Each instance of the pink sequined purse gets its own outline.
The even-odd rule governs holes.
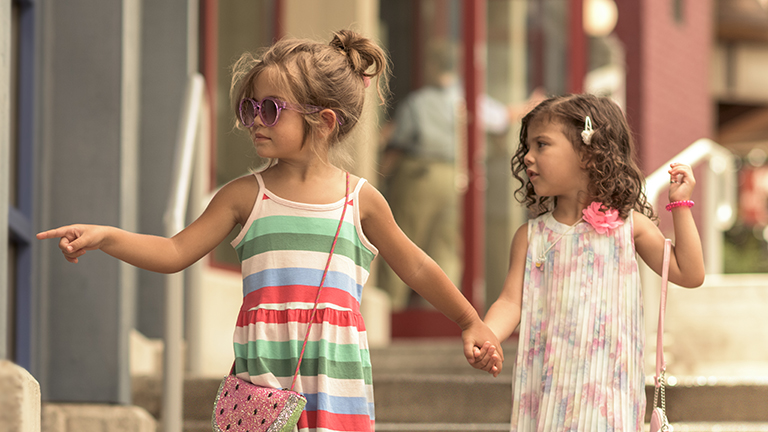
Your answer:
[[[667,290],[671,243],[670,239],[665,239],[662,273],[662,281],[660,295],[660,304],[659,319],[657,333],[656,368],[655,385],[653,409],[650,422],[650,432],[671,431],[674,430],[668,421],[666,414],[665,385],[665,379],[666,365],[663,350],[663,342],[664,320]]]
[[[298,392],[293,391],[304,354],[310,330],[316,313],[321,291],[325,281],[345,215],[349,196],[349,173],[346,173],[346,193],[341,217],[317,293],[316,298],[290,389],[276,389],[256,385],[234,376],[234,365],[230,374],[222,380],[215,400],[212,421],[213,432],[291,432],[297,424],[300,416],[307,402],[306,398]]]
[[[232,375],[228,375],[221,383],[216,399],[213,417],[213,430],[217,432],[225,432],[248,431],[253,432],[270,431],[291,432],[297,423],[307,401],[302,395],[291,390],[275,389],[256,385]]]

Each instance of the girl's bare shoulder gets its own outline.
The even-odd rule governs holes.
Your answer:
[[[214,196],[214,200],[221,200],[223,205],[227,206],[232,210],[237,221],[242,225],[248,218],[255,204],[259,191],[259,186],[258,182],[253,174],[248,174],[237,178],[225,184]]]
[[[649,217],[638,211],[633,211],[631,217],[632,217],[632,221],[633,236],[636,242],[639,238],[640,239],[658,231],[658,227],[656,225]]]
[[[392,212],[386,200],[381,192],[369,182],[366,181],[361,187],[359,193],[360,209],[361,219],[365,220],[371,217],[384,216],[388,213]],[[350,176],[350,184],[358,184],[359,181],[363,181],[358,177],[354,176]]]
[[[513,238],[513,241],[524,242],[527,246],[528,240],[528,222],[521,224],[516,231]]]

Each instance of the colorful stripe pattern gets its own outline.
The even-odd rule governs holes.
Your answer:
[[[645,406],[643,355],[645,336],[642,295],[634,244],[631,213],[623,225],[604,234],[598,234],[588,223],[581,223],[568,233],[568,226],[558,222],[548,213],[528,222],[529,244],[526,261],[519,343],[513,396],[512,431],[638,431],[643,429]],[[534,260],[564,232],[563,236],[549,251],[541,269],[535,267]]]
[[[280,388],[290,387],[318,289],[342,211],[343,199],[336,203],[324,205],[305,204],[284,200],[267,190],[260,175],[255,173],[260,189],[260,195],[246,224],[232,243],[241,261],[244,299],[238,317],[234,334],[235,370],[237,375],[258,385]],[[365,180],[361,179],[346,203],[348,207],[320,299],[294,390],[303,394],[308,402],[298,424],[299,431],[369,431],[374,429],[374,410],[371,365],[365,327],[360,311],[362,289],[369,275],[371,263],[378,252],[362,233],[358,202],[359,192]]]

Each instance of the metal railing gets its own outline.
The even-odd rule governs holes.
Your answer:
[[[723,249],[722,232],[730,228],[735,222],[737,215],[737,186],[735,157],[728,149],[709,139],[699,139],[659,168],[646,178],[645,190],[649,203],[655,206],[661,193],[669,187],[669,165],[674,162],[684,163],[694,168],[701,163],[706,162],[702,206],[703,219],[701,228],[705,262],[705,267],[708,274],[718,274],[723,272]]]
[[[195,158],[199,148],[208,137],[203,131],[207,130],[208,108],[205,96],[205,81],[201,74],[197,73],[190,76],[186,89],[175,148],[170,196],[164,216],[165,237],[172,237],[185,227]],[[183,425],[183,398],[184,364],[182,357],[184,318],[184,271],[167,275],[165,279],[164,340],[163,370],[162,425],[163,432],[181,432]]]
[[[665,163],[646,178],[645,191],[649,202],[655,208],[660,195],[670,186],[669,165],[674,162],[684,163],[694,168],[706,162],[704,169],[703,184],[702,200],[696,205],[701,205],[703,219],[699,228],[702,238],[706,275],[721,274],[723,269],[723,232],[732,226],[737,216],[737,190],[735,157],[730,151],[710,139],[699,139]],[[643,262],[640,269],[644,301],[647,312],[657,308],[660,300],[660,277]],[[655,352],[656,345],[657,320],[646,319],[645,324],[647,339],[646,352]]]

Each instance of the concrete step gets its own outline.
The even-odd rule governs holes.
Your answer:
[[[473,432],[495,432],[510,431],[510,423],[386,423],[376,422],[376,432],[454,432],[458,431]],[[698,422],[694,423],[673,423],[674,432],[768,432],[768,423],[720,422]],[[185,432],[211,432],[211,421],[194,420],[186,420],[183,427]],[[649,431],[650,424],[646,424],[644,431]]]
[[[768,432],[768,423],[750,423],[728,422],[722,422],[718,423],[714,422],[700,422],[696,423],[672,423],[675,432]],[[646,430],[648,430],[648,425],[646,425]]]
[[[384,348],[371,348],[371,362],[374,374],[448,375],[488,376],[487,373],[474,369],[467,363],[460,339],[445,339],[447,340],[427,341],[412,340],[408,341],[400,341]],[[504,368],[499,376],[512,376],[512,371],[517,350],[517,341],[511,340],[502,344],[505,359]]]
[[[374,385],[377,421],[383,424],[396,423],[508,423],[510,418],[512,387],[512,377],[493,378],[489,376],[459,375],[421,375],[376,373],[374,377]],[[709,380],[678,378],[678,384],[667,389],[667,416],[674,422],[756,422],[768,422],[768,384],[759,380]],[[185,382],[184,416],[186,420],[209,421],[219,380],[211,378],[188,378]],[[159,378],[143,377],[134,379],[134,404],[143,407],[156,418],[160,417],[161,395],[161,383]],[[649,404],[653,397],[651,385],[646,387]]]
[[[462,344],[459,339],[446,339],[448,340],[426,341],[415,340],[409,341],[399,341],[384,348],[374,348],[370,350],[371,359],[374,375],[379,374],[443,375],[490,376],[486,373],[472,368],[464,357]],[[505,361],[504,367],[500,376],[511,376],[515,358],[517,345],[517,341],[510,341],[502,344]]]
[[[394,432],[415,432],[419,431],[440,432],[467,431],[486,432],[509,431],[511,426],[507,423],[490,423],[482,424],[474,423],[376,423],[376,430],[379,432],[383,431]],[[722,422],[720,423],[673,423],[674,432],[768,432],[768,423],[750,423]],[[649,424],[645,424],[645,431],[649,430]]]
[[[448,375],[442,376],[375,375],[374,382],[377,421],[385,423],[395,422],[460,423],[501,423],[510,421],[512,398],[512,379],[507,377],[491,378]],[[741,380],[737,382],[720,380],[720,384],[703,384],[696,378],[687,379],[681,378],[676,386],[667,388],[666,402],[667,414],[672,422],[768,422],[768,385],[761,380]],[[653,400],[653,386],[646,386],[646,395],[649,406]],[[650,421],[649,412],[645,420]]]
[[[454,432],[458,431],[473,432],[495,432],[510,431],[510,423],[382,423],[376,422],[376,432]],[[768,432],[768,423],[746,423],[725,422],[721,423],[673,423],[674,432]],[[184,421],[184,432],[211,432],[211,423],[208,421]],[[645,431],[649,430],[650,425],[646,424]]]
[[[510,418],[512,390],[512,367],[505,367],[497,378],[471,367],[464,356],[461,341],[457,339],[440,341],[401,341],[384,348],[371,349],[377,425],[406,423],[421,424],[456,424],[460,425],[500,423],[508,425]],[[504,343],[502,347],[506,359],[515,358],[516,342]]]
[[[673,386],[667,386],[666,393],[666,405],[667,415],[670,421],[714,423],[721,422],[768,423],[768,377],[676,377],[677,383]],[[649,385],[646,389],[646,395],[649,406],[653,401],[653,387]]]
[[[462,352],[460,341],[397,343],[390,347],[371,350],[376,410],[377,429],[383,430],[506,430],[510,421],[514,356],[514,346],[504,346],[506,366],[497,378],[473,369],[467,364]],[[683,430],[696,431],[747,431],[756,430],[768,432],[764,427],[768,422],[768,378],[677,377],[675,385],[667,387],[667,412],[677,431]],[[185,381],[184,413],[190,432],[209,427],[212,406],[221,378],[203,378],[187,377]],[[160,415],[162,385],[160,377],[134,377],[134,404],[143,407],[157,419]],[[646,386],[646,394],[650,405],[653,399],[652,386]],[[735,429],[717,429],[722,422]]]
[[[508,423],[510,419],[512,396],[512,388],[511,379],[507,377],[494,379],[490,376],[432,375],[400,375],[378,374],[374,376],[374,394],[377,422],[390,423]]]
[[[212,424],[210,419],[206,421],[200,420],[185,420],[183,426],[183,432],[212,432]]]
[[[183,413],[185,421],[199,421],[208,422],[209,429],[215,397],[219,387],[221,379],[213,378],[206,378],[186,377],[184,385],[184,394]],[[157,376],[139,376],[132,379],[133,391],[133,404],[144,408],[154,417],[159,419],[161,414],[162,398],[162,378]]]
[[[505,366],[500,375],[495,379],[484,373],[473,369],[467,364],[458,341],[397,342],[390,347],[370,350],[373,369],[377,422],[386,423],[406,422],[447,423],[500,423],[509,422],[516,341],[502,343],[506,360]],[[687,422],[768,422],[768,377],[675,377],[675,385],[667,387],[667,413],[672,421]],[[415,401],[441,401],[430,405],[455,408],[432,408],[420,411],[409,407]],[[653,400],[653,387],[649,385],[645,388],[649,406]]]
[[[510,431],[510,423],[381,423],[377,422],[375,427],[377,432],[386,431],[395,431],[410,432],[423,431],[438,432],[461,431],[486,432]]]

